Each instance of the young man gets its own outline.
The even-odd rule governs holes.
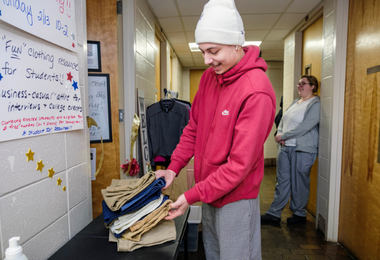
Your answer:
[[[270,82],[265,73],[267,66],[264,60],[259,57],[260,49],[256,46],[242,47],[245,38],[243,23],[233,0],[210,0],[205,6],[196,28],[195,35],[196,41],[204,57],[205,63],[210,66],[203,74],[192,108],[189,124],[184,130],[179,143],[172,156],[168,170],[156,171],[157,178],[164,176],[168,187],[182,168],[186,166],[190,159],[194,156],[194,166],[195,186],[183,194],[171,205],[172,209],[166,219],[172,219],[184,213],[191,203],[202,201],[202,231],[205,250],[207,259],[261,259],[260,210],[258,193],[264,170],[263,146],[272,128],[275,112],[275,94]]]

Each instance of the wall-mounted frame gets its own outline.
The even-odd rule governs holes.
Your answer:
[[[109,74],[98,74],[92,73],[88,74],[89,96],[88,95],[89,109],[89,116],[95,120],[100,130],[95,126],[90,126],[90,143],[101,143],[100,133],[103,139],[103,142],[112,142],[112,131],[111,112],[110,89],[110,81]]]
[[[87,55],[88,71],[91,72],[101,72],[101,57],[100,42],[98,41],[87,41]]]
[[[138,107],[140,122],[140,138],[141,142],[142,158],[142,166],[143,164],[142,170],[139,171],[143,173],[143,175],[144,175],[148,173],[148,165],[150,161],[149,155],[149,151],[148,136],[147,131],[146,112],[145,105],[144,92],[142,89],[138,89]]]
[[[311,74],[312,72],[312,64],[307,64],[309,65],[306,65],[304,69],[305,69],[304,74],[305,75],[309,75],[309,76],[313,74]]]

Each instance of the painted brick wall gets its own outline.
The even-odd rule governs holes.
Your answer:
[[[182,79],[183,74],[182,70],[183,70],[182,66],[178,58],[173,58],[172,61],[172,73],[173,71],[172,80],[172,90],[178,92],[179,94],[178,98],[181,99],[183,99],[184,95],[183,84],[183,77]]]
[[[146,106],[153,104],[155,100],[155,49],[155,19],[147,4],[145,0],[136,0],[135,17],[135,26],[136,48],[136,58],[135,62],[136,66],[136,88],[142,89],[144,91],[145,101]]]
[[[280,108],[280,103],[281,97],[283,94],[283,62],[269,62],[271,61],[267,62],[268,66],[268,70],[266,72],[267,75],[272,84],[273,87],[275,91],[276,97],[276,116]],[[267,159],[272,158],[276,158],[277,156],[277,145],[275,141],[274,140],[274,133],[276,132],[276,128],[274,122],[273,125],[272,130],[269,136],[264,145],[264,158]]]

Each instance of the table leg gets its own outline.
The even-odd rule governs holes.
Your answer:
[[[185,260],[188,260],[188,239],[189,225],[190,224],[186,223],[186,227],[184,237],[184,252]]]

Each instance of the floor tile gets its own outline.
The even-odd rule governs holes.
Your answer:
[[[308,214],[305,223],[292,225],[286,223],[286,219],[292,215],[288,204],[282,212],[281,223],[261,224],[261,234],[262,256],[262,260],[271,260],[275,259],[284,260],[293,260],[291,259],[301,260],[356,260],[338,243],[327,242],[319,231],[315,230],[315,220],[313,216]],[[276,174],[276,167],[266,167],[263,181],[260,190],[260,208],[261,214],[264,214],[269,208],[273,200]],[[199,237],[198,252],[189,252],[188,257],[189,260],[206,260],[205,256],[201,234]],[[177,260],[184,260],[184,253],[180,251]]]

